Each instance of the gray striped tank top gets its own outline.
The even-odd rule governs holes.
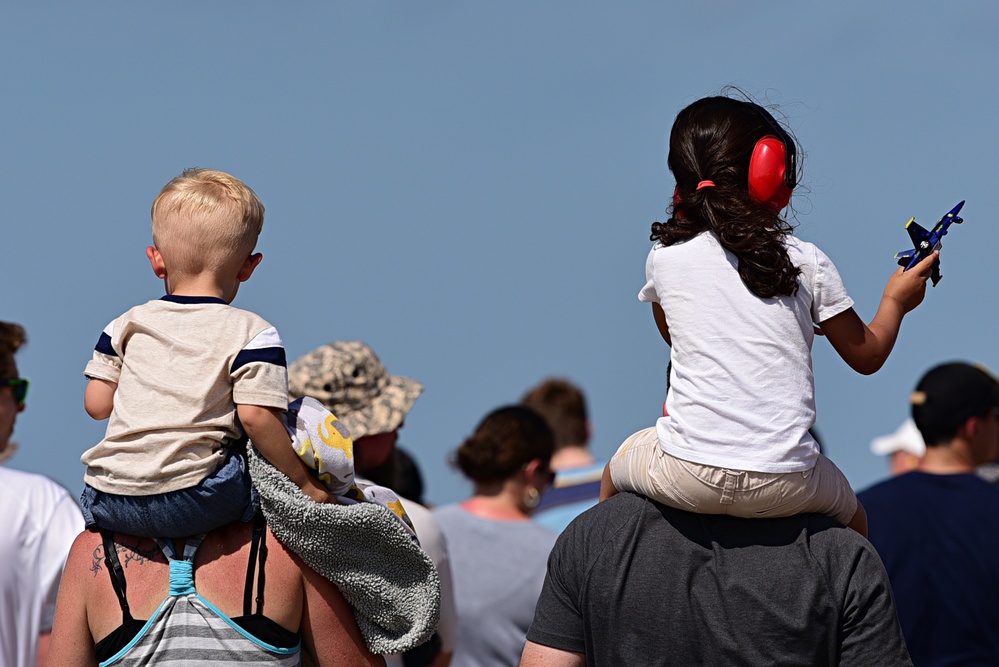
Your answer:
[[[301,665],[301,643],[289,649],[272,646],[249,634],[196,591],[193,576],[193,558],[201,539],[189,539],[181,559],[177,559],[171,541],[158,541],[169,562],[170,572],[170,586],[169,595],[131,641],[113,656],[99,664],[121,667],[168,665],[175,667],[211,666],[216,667],[244,667],[248,665],[291,667]]]

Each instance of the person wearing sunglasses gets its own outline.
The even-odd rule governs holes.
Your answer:
[[[28,389],[30,382],[27,378],[12,377],[0,379],[0,386],[8,386],[12,388],[12,396],[19,409],[23,410],[25,403]]]
[[[9,460],[17,446],[11,439],[17,414],[24,410],[29,384],[29,379],[19,377],[14,359],[14,353],[26,340],[24,329],[19,325],[11,323],[0,323],[0,370],[0,462]]]
[[[473,485],[472,496],[462,502],[437,508],[433,511],[444,533],[450,554],[459,629],[452,667],[499,667],[518,664],[544,579],[547,559],[557,535],[530,518],[553,478],[550,463],[555,447],[555,436],[545,418],[526,406],[511,405],[490,412],[456,450],[451,461]]]
[[[24,410],[28,387],[30,383],[27,378],[11,377],[7,378],[0,378],[0,385],[2,405],[0,415],[0,434],[2,434],[2,447],[0,447],[0,464],[10,459],[17,447],[17,443],[11,440],[17,415]]]
[[[82,514],[75,501],[65,489],[46,477],[0,466],[0,560],[4,565],[0,570],[0,663],[6,667],[33,667],[44,662],[55,609],[56,596],[64,564],[73,540],[83,528]],[[15,447],[12,440],[16,418],[25,408],[29,382],[19,374],[14,355],[26,341],[25,328],[15,323],[0,322],[0,461],[9,459]]]

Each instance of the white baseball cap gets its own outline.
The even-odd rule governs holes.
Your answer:
[[[925,445],[921,434],[911,418],[905,420],[899,428],[891,434],[873,439],[870,446],[872,452],[876,455],[889,455],[897,451],[905,451],[921,458],[925,452]]]

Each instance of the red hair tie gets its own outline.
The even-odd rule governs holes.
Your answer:
[[[715,183],[710,180],[704,180],[699,182],[695,189],[695,190],[699,190],[706,187],[715,187]]]

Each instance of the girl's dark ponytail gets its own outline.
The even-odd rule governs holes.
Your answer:
[[[757,141],[771,132],[771,121],[761,116],[762,109],[751,104],[727,97],[711,97],[698,100],[679,113],[671,131],[668,165],[677,180],[677,190],[667,223],[652,223],[650,239],[668,246],[688,239],[703,231],[714,231],[723,247],[738,258],[738,273],[748,289],[761,298],[793,295],[797,291],[800,269],[791,263],[783,238],[794,230],[792,225],[764,205],[753,200],[748,191],[749,161]]]

